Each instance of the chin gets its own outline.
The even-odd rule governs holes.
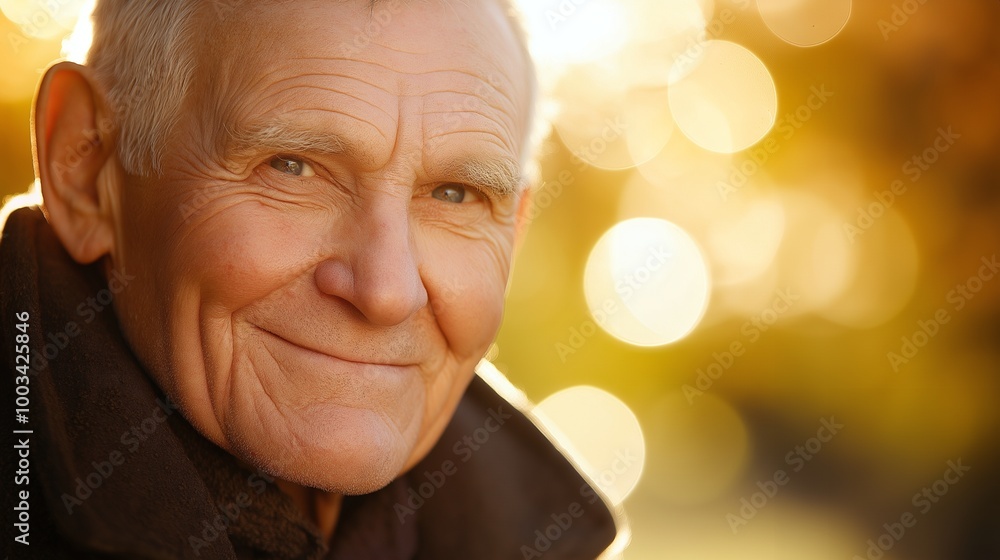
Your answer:
[[[371,493],[384,487],[401,474],[416,445],[417,435],[415,428],[401,433],[388,420],[386,415],[374,411],[328,405],[312,405],[296,419],[285,417],[274,419],[262,433],[259,429],[228,434],[228,439],[233,445],[232,453],[274,477],[305,486],[347,495]],[[282,423],[283,429],[275,430]]]

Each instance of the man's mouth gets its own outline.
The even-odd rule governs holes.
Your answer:
[[[403,367],[416,365],[412,363],[407,363],[401,360],[382,357],[371,357],[352,355],[348,353],[329,351],[298,342],[257,325],[252,325],[257,329],[267,335],[272,337],[285,344],[316,355],[346,363],[362,366],[373,366]]]

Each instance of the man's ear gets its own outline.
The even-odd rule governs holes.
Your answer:
[[[43,203],[49,222],[68,253],[80,264],[90,264],[113,250],[115,226],[111,209],[117,202],[109,200],[112,191],[101,181],[116,180],[117,173],[102,173],[106,166],[114,165],[115,134],[112,117],[101,90],[87,68],[68,62],[61,62],[49,68],[41,81],[32,114],[33,137],[36,161],[36,171],[40,181]]]

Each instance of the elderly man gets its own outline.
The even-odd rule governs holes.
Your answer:
[[[523,178],[534,93],[533,69],[509,6],[502,0],[212,2],[107,0],[98,2],[87,65],[55,64],[40,83],[33,116],[36,168],[44,205],[11,213],[0,245],[5,363],[13,365],[19,417],[5,457],[7,503],[14,504],[13,558],[504,558],[594,558],[606,552],[619,533],[615,516],[597,492],[521,411],[495,371],[476,367],[498,330],[518,225],[527,205]]]

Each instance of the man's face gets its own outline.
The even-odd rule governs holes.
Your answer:
[[[517,176],[530,103],[527,67],[503,13],[495,2],[385,2],[370,9],[367,2],[252,3],[248,12],[225,14],[213,37],[230,37],[201,52],[199,71],[177,133],[168,144],[162,175],[123,188],[116,262],[138,278],[121,297],[118,312],[134,350],[199,431],[240,458],[294,482],[346,493],[374,491],[422,458],[438,438],[499,326],[521,190]]]

